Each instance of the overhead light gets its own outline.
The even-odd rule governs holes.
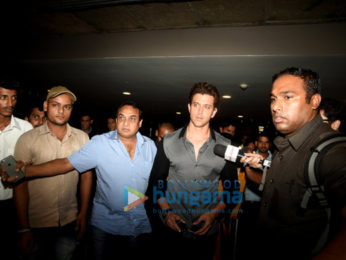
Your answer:
[[[248,88],[248,84],[244,83],[242,83],[241,82],[240,87],[242,90],[246,90]]]
[[[241,115],[238,115],[238,118],[243,118],[245,116]]]
[[[231,95],[223,95],[222,98],[225,99],[231,99]]]
[[[122,92],[123,95],[131,95],[131,92],[123,91],[125,92]]]
[[[181,115],[181,112],[177,111],[179,112],[176,112],[177,115]]]

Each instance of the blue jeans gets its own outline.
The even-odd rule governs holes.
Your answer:
[[[147,259],[144,257],[151,253],[154,253],[150,250],[151,242],[151,234],[142,234],[137,237],[129,236],[113,235],[102,230],[94,226],[90,226],[91,244],[91,259],[96,260],[120,259],[122,256],[129,260],[134,259]]]
[[[76,230],[75,232],[76,222],[74,221],[66,225],[60,227],[38,228],[32,228],[35,244],[35,253],[29,259],[42,260],[68,260],[72,259],[76,246]]]

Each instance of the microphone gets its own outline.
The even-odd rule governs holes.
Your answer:
[[[240,161],[240,160],[244,155],[244,153],[248,152],[248,149],[246,148],[240,149],[242,148],[231,145],[227,145],[227,146],[219,144],[216,144],[214,148],[214,153],[219,156],[222,157],[227,160],[238,164],[242,164]],[[271,162],[272,161],[264,159],[266,160],[260,160],[260,162],[259,163],[263,165],[265,167],[269,167],[271,166]]]

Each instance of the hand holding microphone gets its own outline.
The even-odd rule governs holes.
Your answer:
[[[225,159],[238,164],[246,163],[250,166],[254,168],[257,168],[270,167],[271,163],[271,161],[267,160],[263,160],[262,156],[258,154],[248,153],[247,154],[247,149],[246,149],[230,145],[225,146],[220,144],[216,144],[214,148],[214,153],[219,156],[225,158]]]

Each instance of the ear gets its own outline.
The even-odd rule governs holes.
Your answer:
[[[91,120],[91,125],[93,122],[93,120]]]
[[[27,116],[25,116],[24,120],[27,121],[29,121]]]
[[[191,107],[190,102],[188,105],[188,110],[190,114]]]
[[[254,141],[256,142],[254,143],[257,148],[258,145],[258,141]]]
[[[223,128],[221,127],[219,127],[219,132],[222,133],[223,133]]]
[[[158,130],[155,130],[155,136],[158,137]]]
[[[317,110],[321,102],[321,95],[319,94],[314,94],[311,98],[310,103],[313,109],[316,110]]]
[[[211,116],[211,118],[214,118],[215,114],[216,116],[217,111],[218,111],[216,107],[215,107],[213,112]]]
[[[44,101],[43,106],[44,111],[47,112],[47,109],[48,105],[47,101]]]
[[[335,121],[330,124],[332,125],[330,125],[333,130],[338,131],[340,127],[341,123],[341,121],[339,120],[335,120]]]
[[[139,129],[142,125],[143,119],[139,121]]]

